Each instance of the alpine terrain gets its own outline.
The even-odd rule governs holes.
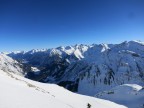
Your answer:
[[[62,105],[62,108],[66,107],[77,108],[95,108],[97,107],[102,108],[106,108],[110,107],[115,108],[121,107],[136,108],[144,108],[144,94],[143,90],[144,82],[144,43],[140,41],[126,41],[119,44],[100,44],[84,45],[84,44],[72,46],[60,47],[48,49],[44,49],[40,50],[36,49],[29,51],[18,51],[4,54],[3,52],[0,56],[0,65],[1,73],[4,78],[1,78],[3,83],[9,83],[7,84],[0,84],[10,87],[16,86],[14,82],[16,82],[20,85],[18,90],[21,97],[24,94],[20,92],[22,88],[27,89],[25,93],[38,92],[34,95],[42,98],[37,99],[35,96],[36,102],[42,99],[43,104],[48,104],[46,100],[54,101],[50,104],[55,105],[54,103],[56,102]],[[104,100],[97,99],[99,98],[109,100],[116,103],[109,102]],[[115,103],[119,104],[124,105],[124,106],[110,106],[112,105],[117,105]],[[72,93],[64,89],[65,88],[75,93]],[[77,94],[89,95],[85,96],[79,95]],[[60,86],[64,87],[64,88],[58,87]],[[7,88],[8,91],[11,88]],[[43,97],[41,97],[45,94],[47,94]],[[87,96],[93,96],[92,98]],[[97,106],[101,104],[103,106]],[[26,100],[30,103],[31,101]],[[52,106],[54,108],[57,106]],[[10,79],[11,81],[6,80]]]
[[[54,84],[46,84],[37,82],[27,79],[23,77],[24,75],[22,65],[17,62],[9,57],[3,54],[0,54],[0,83],[1,87],[0,94],[0,108],[126,108],[125,106],[116,104],[116,103],[105,100],[100,99],[92,97],[86,96],[81,95],[73,93],[65,89]]]

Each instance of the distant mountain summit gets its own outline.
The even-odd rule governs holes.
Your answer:
[[[48,82],[51,83],[55,83],[64,87],[72,91],[88,95],[93,95],[101,91],[110,89],[118,85],[127,84],[125,83],[134,84],[132,83],[138,84],[143,86],[144,84],[144,43],[140,41],[125,41],[125,42],[118,44],[102,44],[82,45],[84,44],[72,46],[60,47],[50,49],[38,50],[33,50],[25,52],[24,51],[20,52],[12,52],[8,54],[7,55],[18,61],[26,66],[34,67],[38,69],[39,71],[40,72],[35,72],[31,70],[27,72],[25,77],[34,80],[46,83]]]

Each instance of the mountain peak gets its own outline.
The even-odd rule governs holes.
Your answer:
[[[129,41],[129,43],[135,43],[139,44],[144,45],[144,42],[143,42],[139,40],[131,40],[133,41]]]

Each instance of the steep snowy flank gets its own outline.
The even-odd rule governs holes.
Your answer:
[[[77,92],[82,94],[94,96],[97,92],[108,90],[119,85],[126,84],[137,84],[143,86],[144,84],[144,43],[139,41],[128,41],[130,42],[125,41],[125,42],[118,44],[102,44],[82,45],[84,44],[79,45],[62,47],[54,48],[41,51],[42,50],[34,50],[23,53],[16,53],[18,54],[12,53],[8,54],[8,55],[17,60],[25,64],[32,65],[30,66],[35,67],[40,70],[39,74],[35,74],[34,72],[28,72],[26,76],[27,78],[41,82],[46,82],[55,83],[68,89],[74,92]]]
[[[136,84],[123,84],[125,85],[118,86],[114,88],[113,88],[110,90],[98,93],[97,95],[96,93],[96,97],[108,100],[115,102],[119,104],[122,104],[128,107],[129,108],[144,108],[144,89],[143,87]]]
[[[0,70],[3,70],[7,72],[11,72],[21,75],[23,75],[22,65],[15,60],[13,60],[13,59],[9,57],[4,54],[0,54]]]
[[[66,90],[63,88],[56,85],[50,84],[44,84],[37,82],[32,81],[24,78],[20,76],[16,75],[12,73],[8,73],[1,70],[0,71],[0,83],[1,87],[0,94],[0,108],[126,108],[125,106],[119,105],[115,103],[108,101],[96,98],[94,98],[86,96],[79,95]],[[92,107],[87,107],[90,106]]]

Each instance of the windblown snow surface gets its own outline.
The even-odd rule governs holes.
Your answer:
[[[119,105],[115,103],[108,101],[100,99],[87,96],[85,96],[73,93],[65,89],[54,84],[45,84],[29,80],[22,77],[13,73],[7,72],[0,70],[0,87],[1,85],[0,94],[0,108],[87,108],[87,105],[90,104],[91,106],[91,108],[126,108],[125,106]]]

